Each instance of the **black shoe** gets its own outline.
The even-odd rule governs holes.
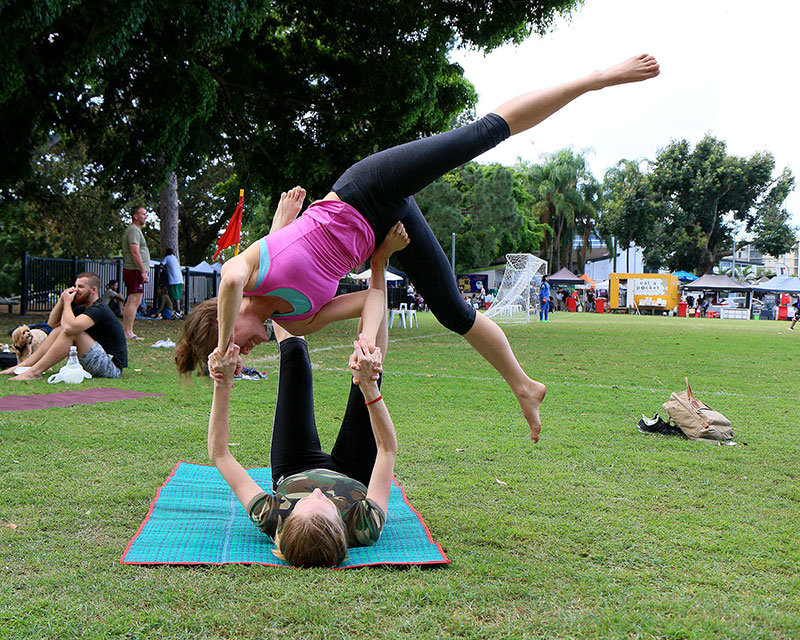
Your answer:
[[[260,372],[255,369],[247,368],[242,368],[241,374],[237,376],[234,376],[234,379],[241,380],[258,380],[267,378],[267,372]]]
[[[637,429],[643,433],[655,433],[663,435],[684,435],[678,426],[662,420],[657,412],[652,418],[647,418],[643,413],[637,424]]]

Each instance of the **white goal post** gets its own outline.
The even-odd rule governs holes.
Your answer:
[[[506,266],[502,283],[492,304],[485,314],[496,322],[521,323],[530,321],[530,317],[538,312],[539,304],[538,300],[539,288],[543,276],[547,274],[547,262],[528,253],[506,255]]]

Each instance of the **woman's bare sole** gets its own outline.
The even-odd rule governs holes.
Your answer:
[[[302,208],[303,203],[306,196],[306,190],[299,186],[296,186],[289,191],[282,194],[274,216],[270,231],[274,231],[286,226],[295,220]]]

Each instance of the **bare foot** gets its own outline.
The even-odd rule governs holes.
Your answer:
[[[23,381],[42,380],[42,374],[31,373],[31,370],[25,372],[11,378],[10,377],[10,381]]]
[[[629,59],[605,70],[597,72],[601,88],[620,84],[638,82],[652,78],[658,75],[660,71],[659,66],[656,60],[653,56],[647,54],[643,54]]]
[[[282,193],[280,200],[274,216],[270,231],[274,231],[286,226],[295,220],[301,210],[307,191],[298,185],[288,192]]]
[[[397,251],[401,250],[407,246],[410,241],[403,224],[398,221],[388,232],[380,246],[376,249],[375,253],[383,259],[388,260],[391,255]]]
[[[515,394],[522,409],[523,414],[530,426],[531,438],[534,443],[538,442],[541,429],[541,422],[539,414],[539,408],[546,394],[546,386],[538,382],[531,380],[527,388],[519,394]]]

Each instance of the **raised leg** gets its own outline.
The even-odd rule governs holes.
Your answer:
[[[289,336],[286,331],[276,326],[276,337],[279,342],[280,357],[278,387],[270,450],[270,462],[273,474],[273,489],[279,477],[303,470],[317,467],[322,468],[330,468],[330,456],[322,451],[314,417],[314,409],[311,365],[306,344],[304,338]]]
[[[538,124],[583,94],[615,85],[642,81],[659,75],[659,65],[653,56],[643,54],[629,59],[606,70],[594,72],[582,78],[549,88],[523,94],[501,105],[492,111],[504,119],[509,127],[511,136],[526,130]]]
[[[529,425],[532,441],[538,442],[541,429],[541,422],[539,414],[539,407],[546,394],[546,386],[530,378],[524,371],[517,360],[503,331],[491,320],[477,313],[474,325],[464,336],[468,343],[499,372],[514,394]]]

